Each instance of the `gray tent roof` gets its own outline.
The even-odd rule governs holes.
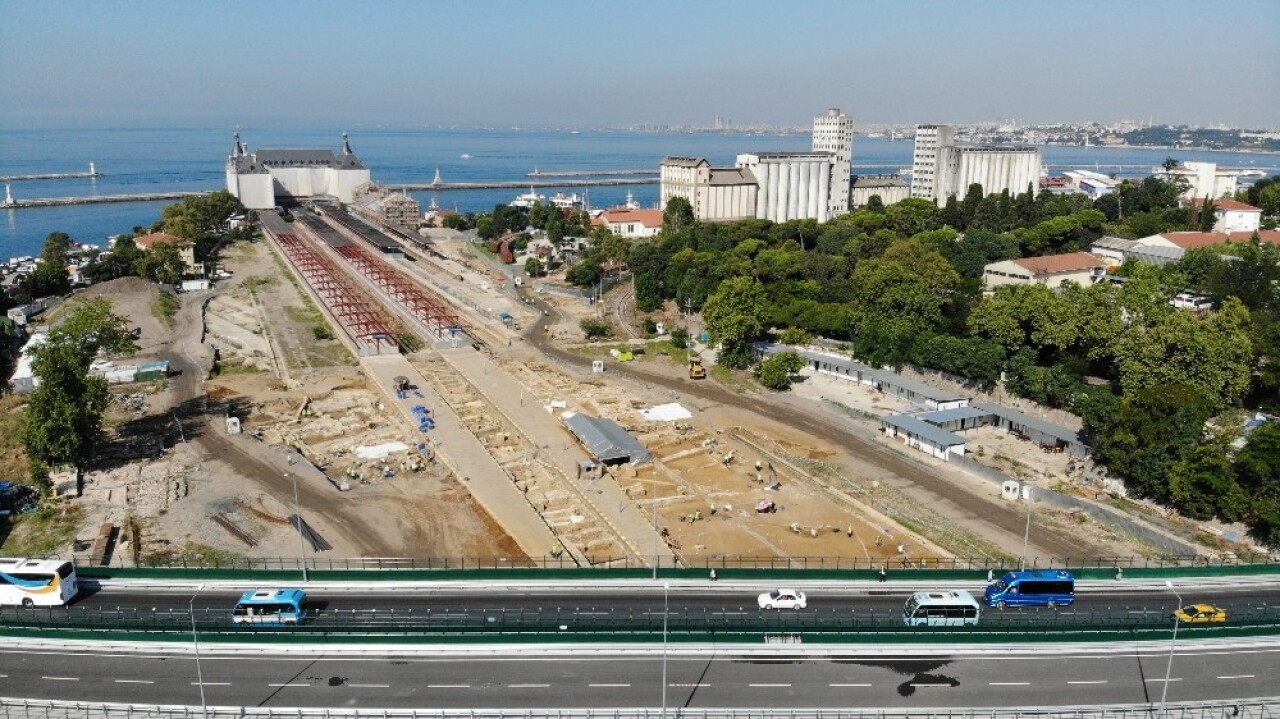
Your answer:
[[[974,419],[991,416],[992,412],[974,407],[961,407],[921,413],[913,416],[931,424],[940,425],[944,423],[960,420]]]
[[[598,461],[605,462],[624,460],[632,465],[651,460],[652,456],[642,444],[616,423],[606,418],[599,418],[577,413],[563,420],[569,429]]]
[[[966,444],[966,440],[962,437],[909,415],[901,414],[889,415],[880,418],[883,424],[895,427],[901,431],[915,435],[940,447],[948,447]]]
[[[1015,409],[994,403],[977,402],[973,404],[978,408],[1012,422],[1065,442],[1084,444],[1079,431],[1027,414]]]

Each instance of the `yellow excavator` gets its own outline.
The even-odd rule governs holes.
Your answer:
[[[692,357],[689,361],[689,365],[688,370],[690,379],[706,379],[706,370],[700,357]]]

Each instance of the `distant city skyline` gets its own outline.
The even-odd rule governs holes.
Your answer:
[[[1280,94],[1274,89],[1280,51],[1272,36],[1280,23],[1280,3],[1262,0],[1207,4],[1185,0],[1083,1],[1073,3],[803,2],[790,5],[754,0],[694,3],[661,0],[633,5],[546,0],[538,3],[334,2],[121,3],[0,1],[0,127],[298,126],[626,127],[646,125],[712,127],[719,116],[735,125],[802,126],[827,107],[840,107],[863,125],[994,122],[1013,117],[1023,123],[1132,121],[1259,129],[1280,127]]]

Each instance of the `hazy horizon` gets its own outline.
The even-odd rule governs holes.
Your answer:
[[[1153,121],[1159,124],[1224,125],[1255,129],[1280,127],[1280,95],[1273,87],[1280,51],[1271,36],[1280,24],[1280,3],[1252,0],[1223,5],[1185,1],[1040,3],[808,2],[786,8],[758,0],[682,4],[665,0],[632,5],[551,0],[537,4],[380,2],[359,6],[337,2],[184,4],[154,2],[37,4],[0,0],[0,124],[11,129],[275,126],[372,128],[622,128],[641,125],[711,126],[718,114],[735,125],[803,126],[825,108],[836,105],[860,124],[977,123],[1013,118],[1023,123]]]

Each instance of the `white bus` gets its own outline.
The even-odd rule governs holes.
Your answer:
[[[980,617],[980,605],[970,592],[962,590],[917,592],[910,597],[904,609],[904,623],[909,626],[955,626],[976,625]]]
[[[72,562],[59,560],[36,560],[17,558],[0,558],[0,605],[19,605],[29,608],[36,606],[63,606],[78,594],[77,578]]]

